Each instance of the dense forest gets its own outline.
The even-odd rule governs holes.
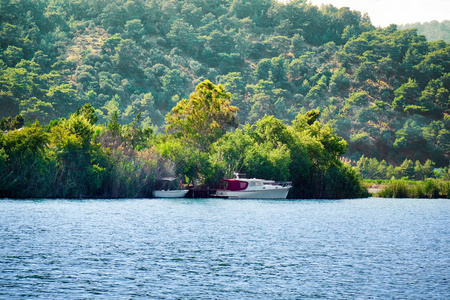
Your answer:
[[[163,130],[175,130],[166,117],[207,79],[213,84],[220,84],[230,95],[230,105],[238,108],[234,122],[239,128],[229,135],[250,135],[250,128],[271,120],[291,132],[299,117],[314,113],[314,121],[345,140],[349,145],[329,155],[345,155],[347,161],[355,165],[363,158],[373,159],[398,168],[404,161],[419,162],[423,167],[429,161],[436,168],[448,166],[450,149],[450,44],[443,41],[430,42],[415,29],[399,30],[395,24],[383,29],[373,26],[368,15],[345,8],[329,6],[316,7],[302,0],[294,0],[285,4],[272,0],[188,0],[174,1],[152,0],[99,0],[0,0],[0,116],[3,130],[11,130],[25,123],[24,133],[36,134],[33,153],[48,153],[48,144],[57,148],[72,143],[71,139],[59,142],[52,138],[52,130],[66,131],[75,126],[90,126],[78,145],[90,154],[83,157],[91,168],[85,171],[93,175],[105,168],[100,153],[119,147],[124,157],[132,152],[136,160],[133,167],[123,165],[123,173],[149,161],[156,163],[158,155],[170,156],[166,150],[176,146],[175,142],[156,151],[156,144],[163,145],[163,141],[149,142],[159,133],[168,139]],[[106,183],[78,175],[96,187]],[[93,115],[80,122],[82,107]],[[12,159],[3,148],[1,153],[4,164]],[[3,133],[2,143],[15,136]],[[279,142],[289,148],[293,143]],[[203,147],[202,154],[213,150]],[[181,162],[184,157],[171,157]],[[81,195],[89,194],[90,187]],[[187,174],[193,170],[180,170]],[[35,167],[35,159],[29,162]]]

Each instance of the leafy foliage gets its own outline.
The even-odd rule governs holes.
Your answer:
[[[236,113],[238,108],[230,105],[230,95],[225,92],[224,88],[220,85],[217,86],[207,80],[198,85],[195,92],[190,95],[189,99],[183,99],[176,105],[166,117],[167,129],[170,132],[175,132],[180,134],[190,143],[192,143],[202,151],[207,150],[210,144],[221,136],[231,127],[237,127]]]
[[[375,158],[369,158],[362,156],[356,165],[356,169],[364,178],[371,179],[391,180],[392,179],[406,179],[420,181],[430,178],[436,178],[441,177],[441,172],[435,172],[435,164],[430,160],[428,160],[423,164],[418,160],[414,162],[408,159],[406,159],[397,167],[390,165],[384,160],[380,162]],[[444,175],[443,179],[447,179]]]
[[[44,129],[37,120],[34,124],[29,123],[19,129],[12,129],[0,135],[0,196],[20,198],[31,197],[65,197],[69,198],[92,197],[130,197],[147,196],[151,189],[158,172],[164,172],[157,154],[150,149],[141,149],[143,144],[147,144],[152,135],[151,130],[138,127],[136,119],[131,125],[119,126],[118,134],[106,126],[96,126],[97,117],[94,113],[95,109],[90,105],[85,105],[67,119],[56,119],[49,123]]]

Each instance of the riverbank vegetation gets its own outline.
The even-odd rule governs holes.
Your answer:
[[[25,124],[24,128],[11,130],[0,135],[0,197],[24,198],[37,197],[61,197],[72,198],[95,197],[148,197],[157,178],[176,175],[194,186],[201,185],[214,188],[223,177],[227,177],[236,171],[268,179],[293,181],[292,198],[340,198],[363,197],[368,195],[356,171],[338,159],[347,148],[346,142],[335,134],[330,127],[318,122],[319,111],[314,110],[297,116],[290,126],[271,116],[266,116],[254,123],[235,129],[239,125],[236,121],[237,108],[229,104],[230,94],[225,92],[221,85],[216,86],[209,81],[200,83],[190,97],[179,102],[166,117],[166,133],[155,135],[151,128],[142,126],[139,113],[129,125],[119,125],[116,112],[107,124],[97,124],[98,119],[92,106],[88,104],[66,118],[53,120],[43,128],[38,121]]]
[[[388,164],[384,160],[380,162],[375,158],[367,158],[362,156],[360,160],[353,164],[356,170],[365,179],[364,183],[375,196],[391,198],[436,198],[441,197],[446,198],[450,198],[450,170],[449,166],[437,169],[432,161],[428,160],[423,164],[419,161],[413,162],[407,159],[399,166],[393,166]]]
[[[97,117],[92,106],[86,105],[67,119],[63,118],[54,120],[44,127],[37,121],[33,123],[26,123],[23,128],[12,130],[1,135],[0,140],[0,197],[23,198],[50,198],[61,197],[72,198],[95,197],[141,197],[148,196],[152,189],[153,180],[162,164],[151,148],[139,149],[145,147],[152,134],[151,130],[145,130],[137,126],[138,118],[130,124],[123,126],[118,124],[115,114],[107,125],[96,125]]]
[[[450,181],[439,180],[433,179],[426,179],[428,180],[420,181],[396,180],[387,182],[381,191],[377,192],[375,195],[380,197],[389,198],[450,198]]]

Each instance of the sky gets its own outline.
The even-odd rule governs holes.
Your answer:
[[[348,7],[352,10],[356,10],[362,13],[367,12],[373,25],[378,26],[385,27],[391,24],[396,24],[400,25],[419,22],[423,23],[435,20],[441,22],[445,20],[450,20],[450,0],[308,0],[314,5],[320,6],[322,3],[327,4],[331,4],[336,7]]]

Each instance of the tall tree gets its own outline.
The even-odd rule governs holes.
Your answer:
[[[180,140],[184,147],[173,149],[176,153],[180,151],[185,152],[194,150],[197,154],[188,156],[192,158],[185,162],[185,166],[179,169],[189,170],[196,169],[192,177],[192,170],[188,171],[191,175],[184,174],[194,180],[195,187],[199,170],[201,165],[206,162],[206,159],[200,159],[209,149],[210,145],[223,135],[225,134],[227,130],[238,125],[236,115],[238,108],[231,105],[229,100],[231,95],[225,91],[222,85],[215,85],[208,80],[205,80],[196,87],[195,92],[191,94],[189,99],[184,99],[179,102],[166,117],[167,131],[173,133],[174,137]],[[166,144],[163,148],[165,153],[173,156],[167,147],[174,143],[169,141],[169,145]]]
[[[179,133],[187,140],[197,145],[200,151],[207,150],[210,144],[217,140],[220,137],[229,129],[238,125],[236,115],[238,108],[231,105],[229,100],[231,95],[225,91],[222,85],[216,85],[207,80],[205,80],[196,87],[195,92],[190,95],[189,99],[183,99],[176,105],[166,117],[167,128],[168,132]]]

